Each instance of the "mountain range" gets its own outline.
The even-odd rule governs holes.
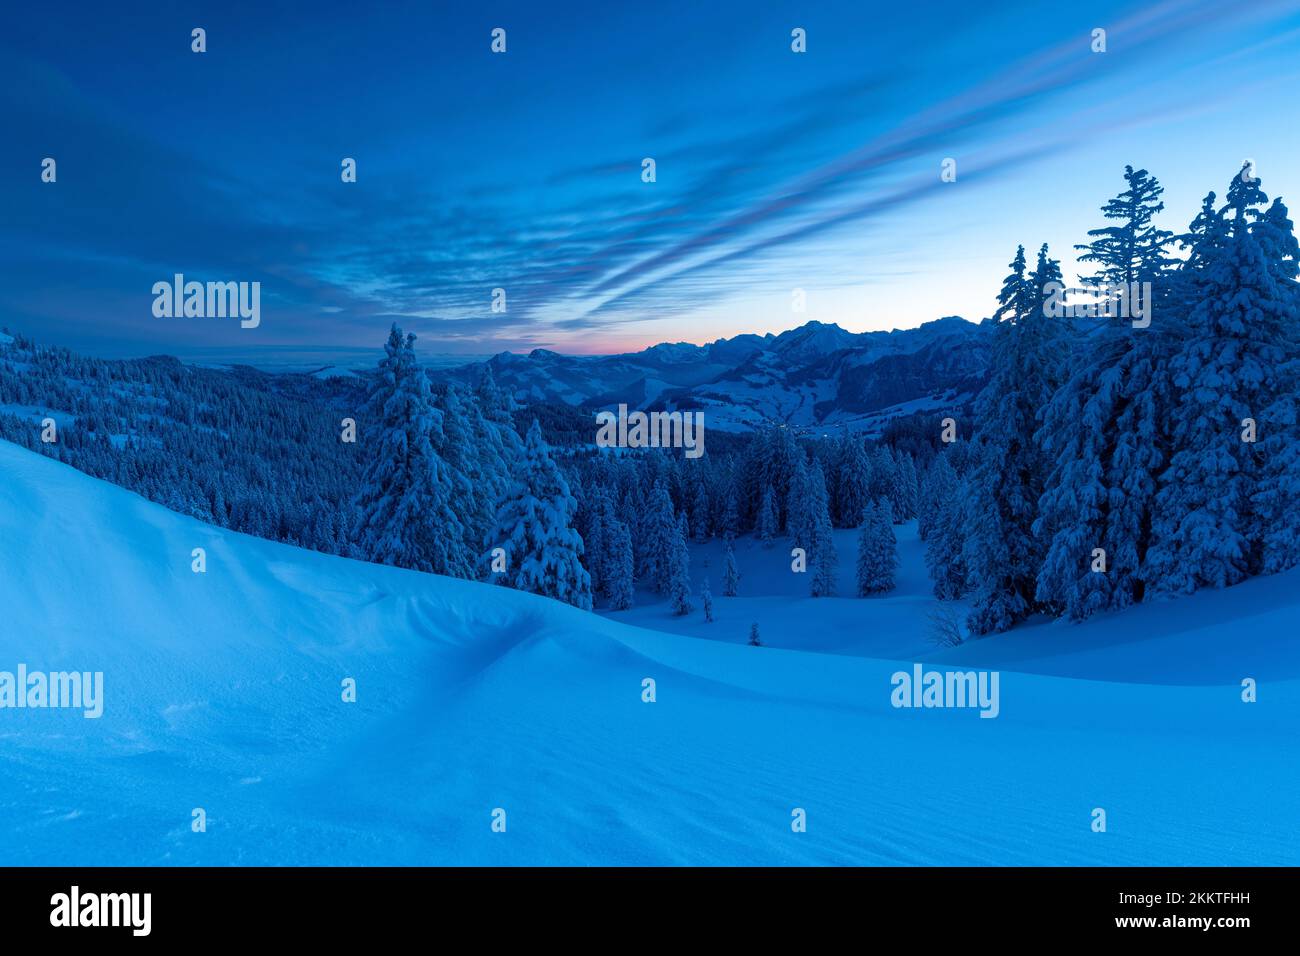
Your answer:
[[[743,334],[706,344],[662,343],[639,352],[605,356],[572,356],[538,348],[526,354],[503,352],[483,362],[432,371],[432,375],[475,382],[485,369],[519,402],[556,402],[598,410],[623,404],[642,410],[704,410],[709,427],[738,432],[776,423],[804,431],[839,429],[873,432],[890,418],[919,411],[959,407],[981,387],[987,370],[992,325],[948,316],[911,329],[852,334],[836,324],[813,321],[779,334]]]

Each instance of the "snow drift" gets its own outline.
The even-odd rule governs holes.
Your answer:
[[[637,628],[523,593],[326,556],[214,528],[14,446],[0,443],[0,669],[103,671],[104,716],[90,720],[73,710],[0,710],[0,829],[4,864],[1066,864],[1293,864],[1300,862],[1299,657],[1300,574],[1292,573],[1084,624],[1030,628],[929,657],[959,666],[1001,670],[1000,717],[985,721],[973,710],[893,710],[889,676],[912,663],[702,640]],[[1241,680],[1258,680],[1258,703],[1241,702]],[[1107,833],[1092,832],[1092,809],[1106,810]],[[193,549],[206,549],[206,573],[191,571]],[[794,809],[807,811],[807,832],[791,831]],[[656,702],[642,702],[643,679],[655,680]],[[206,833],[191,830],[193,809],[205,811]],[[356,681],[356,703],[343,702],[344,679]],[[491,829],[494,809],[506,811],[506,832]],[[863,629],[872,628],[872,602],[862,601]]]

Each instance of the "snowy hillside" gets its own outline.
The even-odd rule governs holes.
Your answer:
[[[0,670],[103,670],[105,707],[97,721],[70,710],[0,709],[0,819],[6,864],[555,863],[901,863],[1264,864],[1300,862],[1300,776],[1295,729],[1300,703],[1295,632],[1300,613],[1296,572],[1084,624],[1037,627],[947,653],[955,662],[1002,670],[999,718],[983,720],[973,711],[892,709],[890,675],[911,662],[806,650],[711,641],[630,626],[523,593],[331,557],[217,529],[9,444],[0,445]],[[860,614],[863,638],[890,625],[871,600],[844,600]],[[1259,703],[1240,702],[1241,678],[1259,679]],[[1094,807],[1108,812],[1108,833],[1090,831]],[[206,548],[207,573],[191,572],[191,550]],[[807,833],[791,832],[792,809],[807,811]],[[642,703],[642,679],[657,681],[657,702]],[[357,702],[342,702],[341,681],[356,679]],[[507,811],[506,833],[491,830],[493,808]],[[207,832],[191,831],[191,812],[206,810]]]

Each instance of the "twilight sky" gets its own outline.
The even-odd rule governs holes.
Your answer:
[[[423,351],[473,355],[541,346],[567,352],[622,352],[666,340],[702,342],[740,332],[780,331],[814,318],[857,331],[912,326],[943,315],[986,316],[1016,245],[1049,242],[1073,277],[1073,245],[1100,223],[1097,207],[1121,188],[1124,163],[1146,167],[1166,185],[1164,227],[1183,229],[1210,188],[1220,193],[1245,158],[1253,158],[1265,192],[1300,210],[1300,4],[1289,2],[1072,3],[659,0],[649,3],[403,3],[287,5],[177,2],[166,4],[9,4],[0,15],[0,325],[96,355],[129,356],[166,352],[197,360],[345,360],[378,347],[391,320],[418,333]],[[226,318],[154,318],[151,286],[179,272],[198,280],[262,282],[261,325],[252,330]],[[206,28],[208,52],[191,53],[191,28]],[[357,159],[358,182],[340,182],[342,158]],[[57,159],[57,183],[41,183],[42,158]],[[492,28],[507,30],[507,53],[490,52]],[[1107,29],[1107,52],[1090,51],[1092,28]],[[807,30],[807,53],[791,52],[792,28]],[[657,182],[641,182],[642,158],[656,159]],[[507,313],[490,311],[494,287],[506,289]],[[940,182],[944,158],[956,159],[957,182]],[[791,311],[792,289],[806,290],[807,312]]]

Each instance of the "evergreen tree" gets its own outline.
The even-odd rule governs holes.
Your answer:
[[[916,469],[911,455],[901,452],[896,456],[895,463],[894,483],[890,497],[893,510],[894,520],[900,523],[916,518],[918,493]]]
[[[708,487],[706,481],[698,480],[696,484],[692,515],[692,524],[697,540],[702,542],[708,540],[711,526]]]
[[[1253,206],[1266,202],[1258,178],[1238,175],[1230,187],[1223,212],[1227,237],[1199,257],[1200,267],[1194,278],[1195,302],[1188,317],[1188,327],[1170,366],[1178,393],[1173,419],[1173,453],[1157,494],[1150,561],[1161,590],[1181,592],[1236,583],[1265,565],[1266,520],[1255,508],[1273,499],[1259,494],[1268,473],[1254,444],[1243,440],[1244,422],[1277,407],[1288,369],[1287,345],[1295,317],[1294,301],[1278,289],[1274,273],[1250,227],[1261,215]]]
[[[839,449],[833,518],[838,527],[852,527],[859,519],[863,509],[870,496],[872,476],[871,465],[861,441],[855,436],[846,433],[841,440]]]
[[[591,578],[581,562],[585,546],[571,524],[577,505],[563,476],[551,457],[538,422],[535,418],[528,431],[513,485],[498,509],[495,525],[489,537],[490,547],[503,547],[507,556],[507,571],[496,576],[497,582],[522,590],[555,598],[586,610],[592,609]]]
[[[891,507],[887,499],[881,499],[864,507],[858,542],[857,583],[859,597],[882,593],[894,589],[894,575],[898,561]]]
[[[471,575],[471,562],[465,548],[465,530],[450,501],[454,486],[451,470],[435,451],[435,442],[443,440],[441,416],[432,404],[428,378],[415,362],[413,334],[404,336],[394,323],[380,365],[377,384],[366,409],[366,420],[378,423],[374,455],[367,468],[354,504],[358,519],[356,535],[363,553],[372,561],[428,572],[466,577]]]
[[[1277,377],[1274,397],[1263,400],[1264,407],[1258,418],[1262,435],[1258,444],[1259,470],[1258,483],[1251,496],[1259,570],[1268,574],[1300,564],[1300,466],[1300,322],[1300,288],[1296,282],[1300,251],[1288,211],[1280,199],[1276,199],[1252,229],[1287,309],[1285,339],[1281,344],[1287,358],[1274,369]]]
[[[1258,242],[1270,270],[1281,291],[1288,293],[1294,299],[1300,292],[1294,282],[1300,269],[1300,248],[1287,207],[1279,197],[1275,199],[1263,215],[1259,217],[1251,229]]]
[[[890,498],[894,493],[896,482],[896,462],[888,446],[880,445],[873,452],[870,459],[871,475],[867,498],[868,502],[883,498]],[[855,527],[860,521],[861,509],[858,513],[848,518],[849,525]]]
[[[671,497],[664,482],[660,480],[656,482],[641,525],[641,532],[644,539],[645,561],[645,577],[659,594],[668,594],[670,585],[673,539],[678,527]]]
[[[1048,466],[1034,441],[1037,415],[1056,388],[1062,348],[1051,323],[1043,314],[1044,282],[1059,281],[1059,268],[1041,249],[1037,271],[1027,275],[1024,251],[1020,246],[999,296],[989,380],[976,402],[975,458],[970,476],[970,509],[964,557],[975,593],[969,628],[976,634],[1005,630],[1027,616],[1035,606],[1036,578],[1043,559],[1032,529]]]
[[[728,597],[737,597],[740,574],[738,570],[731,539],[727,539],[724,562],[724,587],[723,596]]]
[[[434,399],[441,416],[442,429],[435,433],[435,450],[449,467],[450,498],[464,526],[464,551],[467,556],[478,552],[494,519],[496,502],[500,500],[509,484],[509,460],[512,456],[501,436],[502,429],[491,424],[484,418],[475,398],[462,392],[458,386],[448,384]]]
[[[675,616],[682,616],[691,612],[692,606],[690,598],[689,555],[686,543],[687,537],[684,517],[673,525],[669,541],[668,564],[668,594],[671,607]]]
[[[811,546],[813,533],[812,490],[810,475],[805,459],[801,454],[796,460],[789,488],[786,510],[787,518],[787,530],[795,546],[807,549]]]
[[[729,481],[725,494],[723,515],[718,530],[724,538],[733,538],[739,533],[740,525],[739,514],[736,499],[736,492],[734,482]]]
[[[1125,168],[1129,189],[1103,207],[1103,215],[1121,223],[1089,233],[1100,238],[1084,248],[1091,251],[1080,260],[1099,264],[1098,273],[1086,281],[1096,285],[1149,281],[1157,284],[1148,305],[1152,325],[1135,329],[1130,319],[1115,315],[1088,337],[1069,377],[1045,409],[1037,440],[1052,462],[1033,532],[1047,544],[1034,593],[1038,603],[1078,620],[1098,611],[1118,609],[1143,599],[1147,585],[1146,556],[1150,547],[1151,517],[1159,475],[1167,461],[1170,394],[1167,358],[1180,326],[1176,297],[1170,293],[1172,262],[1165,251],[1172,234],[1152,226],[1152,219],[1163,207],[1159,183],[1145,172]],[[1092,571],[1093,551],[1103,548],[1109,565],[1106,574]],[[1199,219],[1193,230],[1206,228],[1206,220]]]
[[[712,598],[707,578],[702,585],[701,600],[705,622],[709,623],[713,622],[713,605]]]
[[[750,442],[743,468],[743,501],[749,509],[757,503],[760,509],[764,494],[770,489],[772,493],[773,535],[778,534],[785,524],[782,506],[786,501],[796,462],[803,454],[789,429],[785,427],[772,427],[761,433]],[[758,526],[761,518],[761,511],[748,513],[744,517]]]
[[[759,538],[765,546],[770,546],[778,530],[778,522],[772,487],[768,485],[764,490],[757,520],[757,530]]]
[[[598,486],[593,493],[590,505],[591,512],[585,532],[580,531],[584,544],[584,563],[590,576],[593,596],[609,596],[606,567],[610,557],[611,544],[607,522],[614,520],[613,511],[604,488]]]
[[[963,526],[964,514],[960,484],[945,455],[939,455],[932,464],[927,481],[927,492],[930,528],[925,541],[925,560],[933,585],[933,593],[941,600],[955,600],[965,594],[967,573],[963,558]]]
[[[750,633],[748,643],[751,646],[762,646],[759,634],[759,629],[756,622],[751,624]]]
[[[606,543],[606,559],[603,566],[604,583],[609,608],[616,611],[629,609],[633,606],[634,592],[633,548],[630,532],[624,523],[615,519],[604,531],[604,539]]]
[[[812,597],[830,596],[835,593],[838,558],[833,541],[832,526],[829,510],[829,499],[820,462],[814,462],[809,479],[809,507],[811,523],[811,542],[808,550],[811,564],[810,593]]]
[[[1075,245],[1076,249],[1085,250],[1078,261],[1097,265],[1094,274],[1081,280],[1095,287],[1158,281],[1175,264],[1165,251],[1174,235],[1153,225],[1153,218],[1165,208],[1160,198],[1164,191],[1157,179],[1144,170],[1136,170],[1126,165],[1124,175],[1128,188],[1102,206],[1102,216],[1116,224],[1090,230],[1091,241],[1085,245]]]

